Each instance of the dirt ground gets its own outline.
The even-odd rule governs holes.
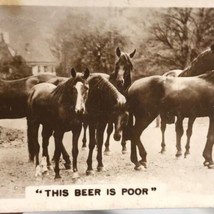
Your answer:
[[[208,118],[198,118],[195,123],[191,143],[190,156],[184,160],[183,156],[179,158],[175,158],[175,136],[174,125],[168,125],[166,133],[166,154],[159,154],[160,149],[161,135],[160,129],[155,127],[155,123],[152,123],[141,136],[142,141],[147,151],[148,168],[141,171],[135,171],[134,166],[130,161],[130,142],[128,142],[128,154],[121,154],[121,147],[119,142],[115,142],[112,138],[110,147],[111,151],[110,156],[103,156],[103,162],[105,166],[105,171],[101,172],[95,172],[95,176],[86,176],[85,172],[87,167],[86,163],[87,155],[87,150],[81,150],[81,141],[79,144],[79,150],[78,165],[80,177],[77,181],[72,180],[72,172],[64,169],[62,164],[61,175],[62,179],[54,181],[54,172],[50,171],[49,175],[42,178],[35,178],[35,166],[28,162],[28,155],[26,139],[26,123],[25,119],[9,120],[0,120],[0,161],[1,165],[0,170],[0,198],[11,198],[24,197],[26,186],[37,185],[47,185],[66,184],[70,185],[81,184],[128,184],[142,183],[140,184],[154,183],[157,187],[160,183],[167,186],[167,189],[179,193],[187,193],[198,194],[203,192],[203,194],[214,194],[214,186],[213,179],[214,171],[203,166],[203,159],[202,154],[206,139],[208,124]],[[64,140],[64,144],[69,151],[71,151],[71,133],[66,133]],[[53,139],[51,138],[49,149],[52,157],[53,151]],[[183,141],[182,146],[184,151],[186,137],[183,137]],[[94,169],[96,169],[97,162],[94,156]]]

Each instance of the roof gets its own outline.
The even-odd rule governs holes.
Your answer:
[[[50,49],[46,43],[41,41],[38,45],[38,41],[36,44],[32,42],[33,43],[25,43],[25,45],[21,46],[17,52],[20,55],[25,59],[27,63],[37,64],[42,63],[48,63],[55,64],[58,62],[57,60],[52,54]]]

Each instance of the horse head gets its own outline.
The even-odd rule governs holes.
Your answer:
[[[78,114],[85,114],[86,112],[86,103],[88,95],[89,87],[87,80],[87,77],[88,79],[90,73],[88,69],[86,69],[82,75],[77,75],[76,71],[72,67],[71,71],[71,75],[73,78],[74,83],[73,88],[74,92],[73,94],[75,97],[76,102],[75,103],[75,113]]]
[[[117,141],[119,141],[121,137],[122,132],[127,125],[129,117],[129,115],[126,104],[126,99],[123,95],[118,92],[118,97],[117,102],[113,109],[112,116],[112,120],[115,126],[114,139]]]
[[[121,138],[122,132],[127,125],[128,124],[129,114],[125,106],[121,107],[113,112],[113,122],[115,126],[115,129],[113,137],[114,137],[114,140],[119,141]]]
[[[120,89],[126,90],[131,84],[131,71],[133,70],[133,66],[131,60],[134,56],[136,51],[136,48],[131,54],[125,53],[120,51],[119,46],[116,50],[116,54],[118,58],[115,65],[115,69],[112,75],[114,76],[114,79],[116,87],[121,91]]]

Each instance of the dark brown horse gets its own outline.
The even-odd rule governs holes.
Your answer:
[[[211,45],[211,47],[200,54],[191,62],[189,66],[182,71],[183,70],[173,70],[168,72],[164,74],[164,76],[183,77],[194,76],[202,74],[210,70],[214,70],[214,45]],[[162,150],[161,148],[161,153],[165,153],[165,134],[166,124],[169,123],[173,123],[174,119],[173,115],[170,118],[165,115],[161,115],[161,122],[162,140],[161,144]],[[193,124],[196,118],[189,118],[188,123],[188,127],[186,132],[187,138],[186,147],[185,145],[186,150],[184,156],[185,157],[190,154],[190,140],[192,133]],[[178,157],[182,155],[182,151],[180,146],[177,150],[176,156]]]
[[[212,149],[214,141],[214,113],[213,109],[214,103],[214,70],[205,74],[195,77],[175,78],[159,76],[154,76],[140,79],[133,83],[128,92],[128,103],[131,111],[134,115],[136,120],[134,126],[131,127],[131,161],[135,164],[135,168],[139,169],[142,165],[146,166],[146,150],[141,142],[140,137],[143,131],[160,113],[177,116],[176,129],[176,143],[179,150],[180,147],[180,140],[183,133],[183,128],[182,124],[183,118],[187,117],[189,118],[204,117],[208,116],[210,120],[209,129],[205,148],[203,152],[203,156],[205,160],[204,164],[210,168],[214,168],[214,164],[212,158]],[[136,147],[138,147],[141,158],[138,162],[137,153]]]
[[[49,82],[54,84],[56,85],[64,79],[63,77],[58,77],[54,75],[48,74],[39,74],[41,75],[31,76],[26,78],[15,80],[0,80],[0,119],[9,119],[26,117],[27,111],[27,100],[28,94],[31,88],[35,85],[39,83],[45,82]]]
[[[85,104],[88,96],[88,84],[86,80],[89,75],[88,69],[85,71],[83,76],[77,75],[74,69],[72,69],[71,72],[72,77],[57,86],[49,83],[42,83],[37,85],[33,87],[28,100],[28,114],[27,118],[28,126],[28,142],[29,154],[32,161],[36,156],[36,175],[40,175],[39,156],[38,129],[40,124],[44,125],[43,126],[43,156],[47,161],[49,163],[48,147],[49,139],[54,130],[55,148],[56,153],[55,160],[55,178],[60,178],[59,169],[59,161],[61,153],[64,147],[62,141],[64,133],[68,131],[73,131],[73,146],[72,150],[73,160],[73,167],[74,177],[78,177],[77,163],[78,149],[78,139],[81,131],[83,116],[86,112]]]
[[[128,113],[126,110],[126,100],[124,96],[116,89],[116,87],[107,80],[99,75],[96,76],[92,76],[88,79],[89,89],[90,87],[88,98],[86,105],[87,111],[88,112],[87,117],[87,122],[89,125],[89,153],[87,161],[88,166],[87,171],[87,175],[93,174],[92,161],[93,152],[96,142],[98,147],[97,155],[97,159],[98,163],[97,170],[100,171],[103,169],[102,154],[103,138],[104,130],[108,122],[109,123],[114,123],[115,125],[114,140],[120,140],[123,128],[126,126],[128,119]]]
[[[132,73],[133,69],[133,65],[131,61],[131,58],[133,58],[136,52],[136,49],[130,54],[123,52],[120,51],[119,46],[116,50],[116,54],[118,58],[116,62],[114,71],[110,74],[109,80],[119,91],[121,93],[125,96],[126,96],[127,91],[130,86],[132,81],[131,78]],[[105,154],[107,154],[110,152],[109,147],[109,143],[111,134],[113,130],[113,124],[111,123],[108,124],[107,133],[107,138],[105,142]],[[126,147],[126,143],[123,136],[121,143],[122,147],[122,153],[126,153],[127,148]]]
[[[109,80],[119,91],[121,93],[126,96],[127,89],[130,87],[131,83],[131,74],[133,69],[133,65],[131,61],[131,60],[134,56],[136,52],[136,48],[133,52],[129,54],[121,51],[119,47],[117,47],[116,52],[117,58],[118,58],[115,64],[115,68],[113,72],[109,75],[101,73],[93,73],[90,75],[100,75],[105,78]],[[107,129],[107,137],[105,143],[105,150],[104,152],[107,156],[110,152],[109,147],[109,143],[111,134],[113,130],[113,124],[109,122]],[[87,124],[83,124],[84,128],[83,145],[82,147],[85,148],[86,146],[86,132]],[[122,148],[122,153],[125,153],[127,149],[126,148],[126,143],[124,139],[123,138],[121,142]]]

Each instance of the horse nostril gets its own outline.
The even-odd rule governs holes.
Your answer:
[[[114,139],[115,141],[119,141],[121,139],[121,135],[119,133],[115,134],[117,133],[114,134]]]

